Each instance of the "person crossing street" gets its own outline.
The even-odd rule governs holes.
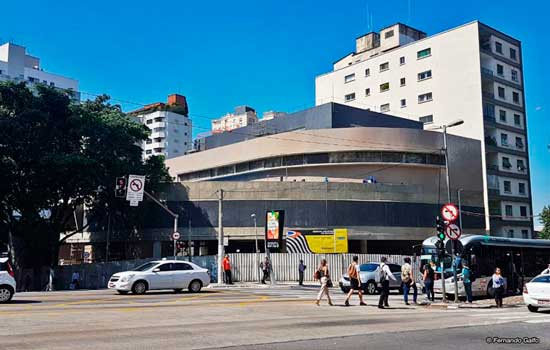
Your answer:
[[[378,308],[382,309],[389,306],[389,294],[390,290],[389,285],[390,278],[395,281],[396,279],[391,272],[390,267],[386,264],[387,258],[382,256],[381,261],[379,268],[379,280],[381,291],[380,297],[379,299]]]
[[[360,266],[358,263],[358,256],[353,256],[353,261],[348,267],[348,274],[350,281],[350,289],[345,300],[345,306],[350,306],[349,301],[354,292],[357,291],[359,298],[361,307],[368,305],[363,301],[362,290],[362,282],[360,276]]]
[[[408,301],[409,294],[411,287],[413,290],[413,303],[417,303],[418,290],[414,278],[412,271],[411,260],[408,256],[404,258],[405,263],[401,266],[401,274],[403,291],[404,301],[406,305],[410,305]]]

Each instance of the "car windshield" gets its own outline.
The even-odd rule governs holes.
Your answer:
[[[132,271],[145,271],[153,267],[159,263],[156,262],[148,262],[133,269]]]
[[[378,266],[377,264],[364,264],[360,265],[360,271],[365,272],[372,272],[376,270]]]
[[[533,282],[546,283],[550,283],[550,276],[539,276],[541,277],[536,277],[536,278],[531,281]]]

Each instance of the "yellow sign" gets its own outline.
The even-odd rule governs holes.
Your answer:
[[[313,253],[317,254],[336,253],[348,253],[348,236],[347,229],[320,229],[318,230],[296,230],[287,232],[286,249],[288,253]]]

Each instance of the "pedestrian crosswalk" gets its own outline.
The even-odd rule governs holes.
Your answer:
[[[534,313],[530,312],[523,308],[518,308],[511,311],[505,311],[501,309],[495,309],[490,311],[486,310],[471,310],[467,315],[468,317],[475,318],[489,318],[489,317],[495,321],[495,323],[506,322],[514,322],[533,323],[531,324],[540,323],[550,323],[550,313]]]

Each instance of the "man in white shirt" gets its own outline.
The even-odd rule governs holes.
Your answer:
[[[378,308],[382,309],[385,307],[389,307],[388,299],[389,295],[389,283],[390,279],[395,280],[397,279],[393,275],[389,267],[386,263],[387,260],[386,257],[382,257],[381,262],[379,268],[379,276],[381,287],[381,293],[379,301]]]

